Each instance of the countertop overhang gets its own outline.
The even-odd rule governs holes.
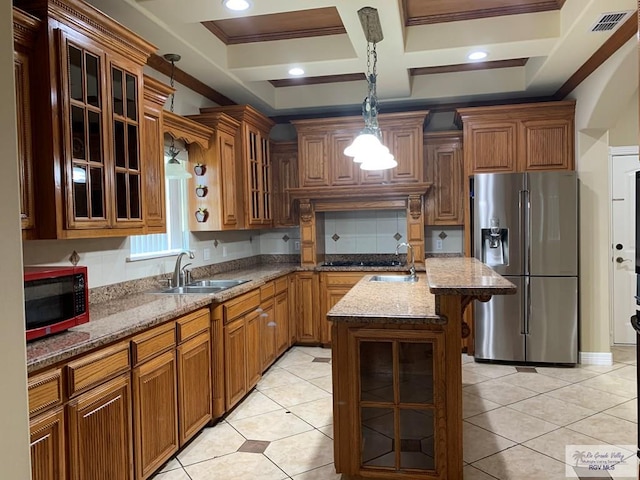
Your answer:
[[[371,275],[364,276],[327,314],[328,320],[335,322],[374,323],[406,323],[445,324],[448,320],[438,314],[437,295],[454,295],[464,297],[463,304],[474,298],[486,301],[493,295],[515,294],[516,289],[515,285],[475,258],[465,257],[452,258],[430,258],[426,260],[426,274],[418,274],[418,282],[371,282]]]

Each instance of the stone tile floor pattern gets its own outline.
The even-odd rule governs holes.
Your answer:
[[[634,347],[612,347],[614,364],[610,366],[578,366],[574,368],[540,367],[519,369],[514,366],[474,363],[473,358],[463,354],[464,480],[565,480],[565,444],[597,445],[602,444],[635,445],[637,441],[636,356]],[[214,426],[205,429],[175,457],[171,459],[153,480],[339,480],[333,465],[332,418],[330,350],[313,347],[294,347],[282,356],[265,374],[257,386],[237,407]]]

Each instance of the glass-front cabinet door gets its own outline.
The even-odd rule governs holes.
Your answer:
[[[112,120],[113,136],[113,160],[115,204],[115,221],[118,226],[131,226],[142,221],[141,171],[140,152],[140,108],[139,104],[140,76],[111,62],[110,68]]]
[[[66,228],[78,229],[135,228],[143,227],[141,147],[140,132],[141,93],[141,69],[125,60],[107,53],[97,43],[78,35],[69,35],[60,31],[60,45],[64,46],[61,53],[62,65],[61,101],[67,122],[62,125],[65,135],[62,163],[65,178]]]
[[[445,391],[433,387],[444,382],[444,374],[442,353],[444,337],[441,333],[425,331],[414,331],[400,332],[397,337],[387,331],[385,339],[376,337],[363,330],[357,334],[357,346],[359,378],[358,390],[359,398],[357,413],[359,417],[358,425],[360,442],[360,471],[409,474],[413,478],[443,478],[446,433],[444,409],[444,399],[434,395],[434,391]]]
[[[62,159],[66,182],[66,220],[67,228],[87,228],[108,227],[110,223],[106,201],[107,179],[107,155],[105,142],[106,134],[103,71],[105,63],[105,53],[91,42],[69,37],[61,33],[61,44],[64,45],[62,77],[63,110],[67,121],[62,121],[62,127],[66,134],[63,143],[64,155]]]

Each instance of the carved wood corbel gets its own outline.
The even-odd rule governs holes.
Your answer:
[[[408,199],[409,205],[409,211],[412,219],[419,220],[422,215],[423,210],[422,205],[422,195],[410,195]]]
[[[307,223],[312,221],[313,217],[313,210],[312,205],[310,199],[299,199],[299,206],[300,218],[301,222]]]

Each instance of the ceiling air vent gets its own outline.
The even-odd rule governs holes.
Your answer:
[[[627,18],[631,11],[624,11],[622,12],[614,12],[602,14],[598,20],[593,24],[590,30],[592,32],[596,32],[611,31],[615,29],[621,22]]]

